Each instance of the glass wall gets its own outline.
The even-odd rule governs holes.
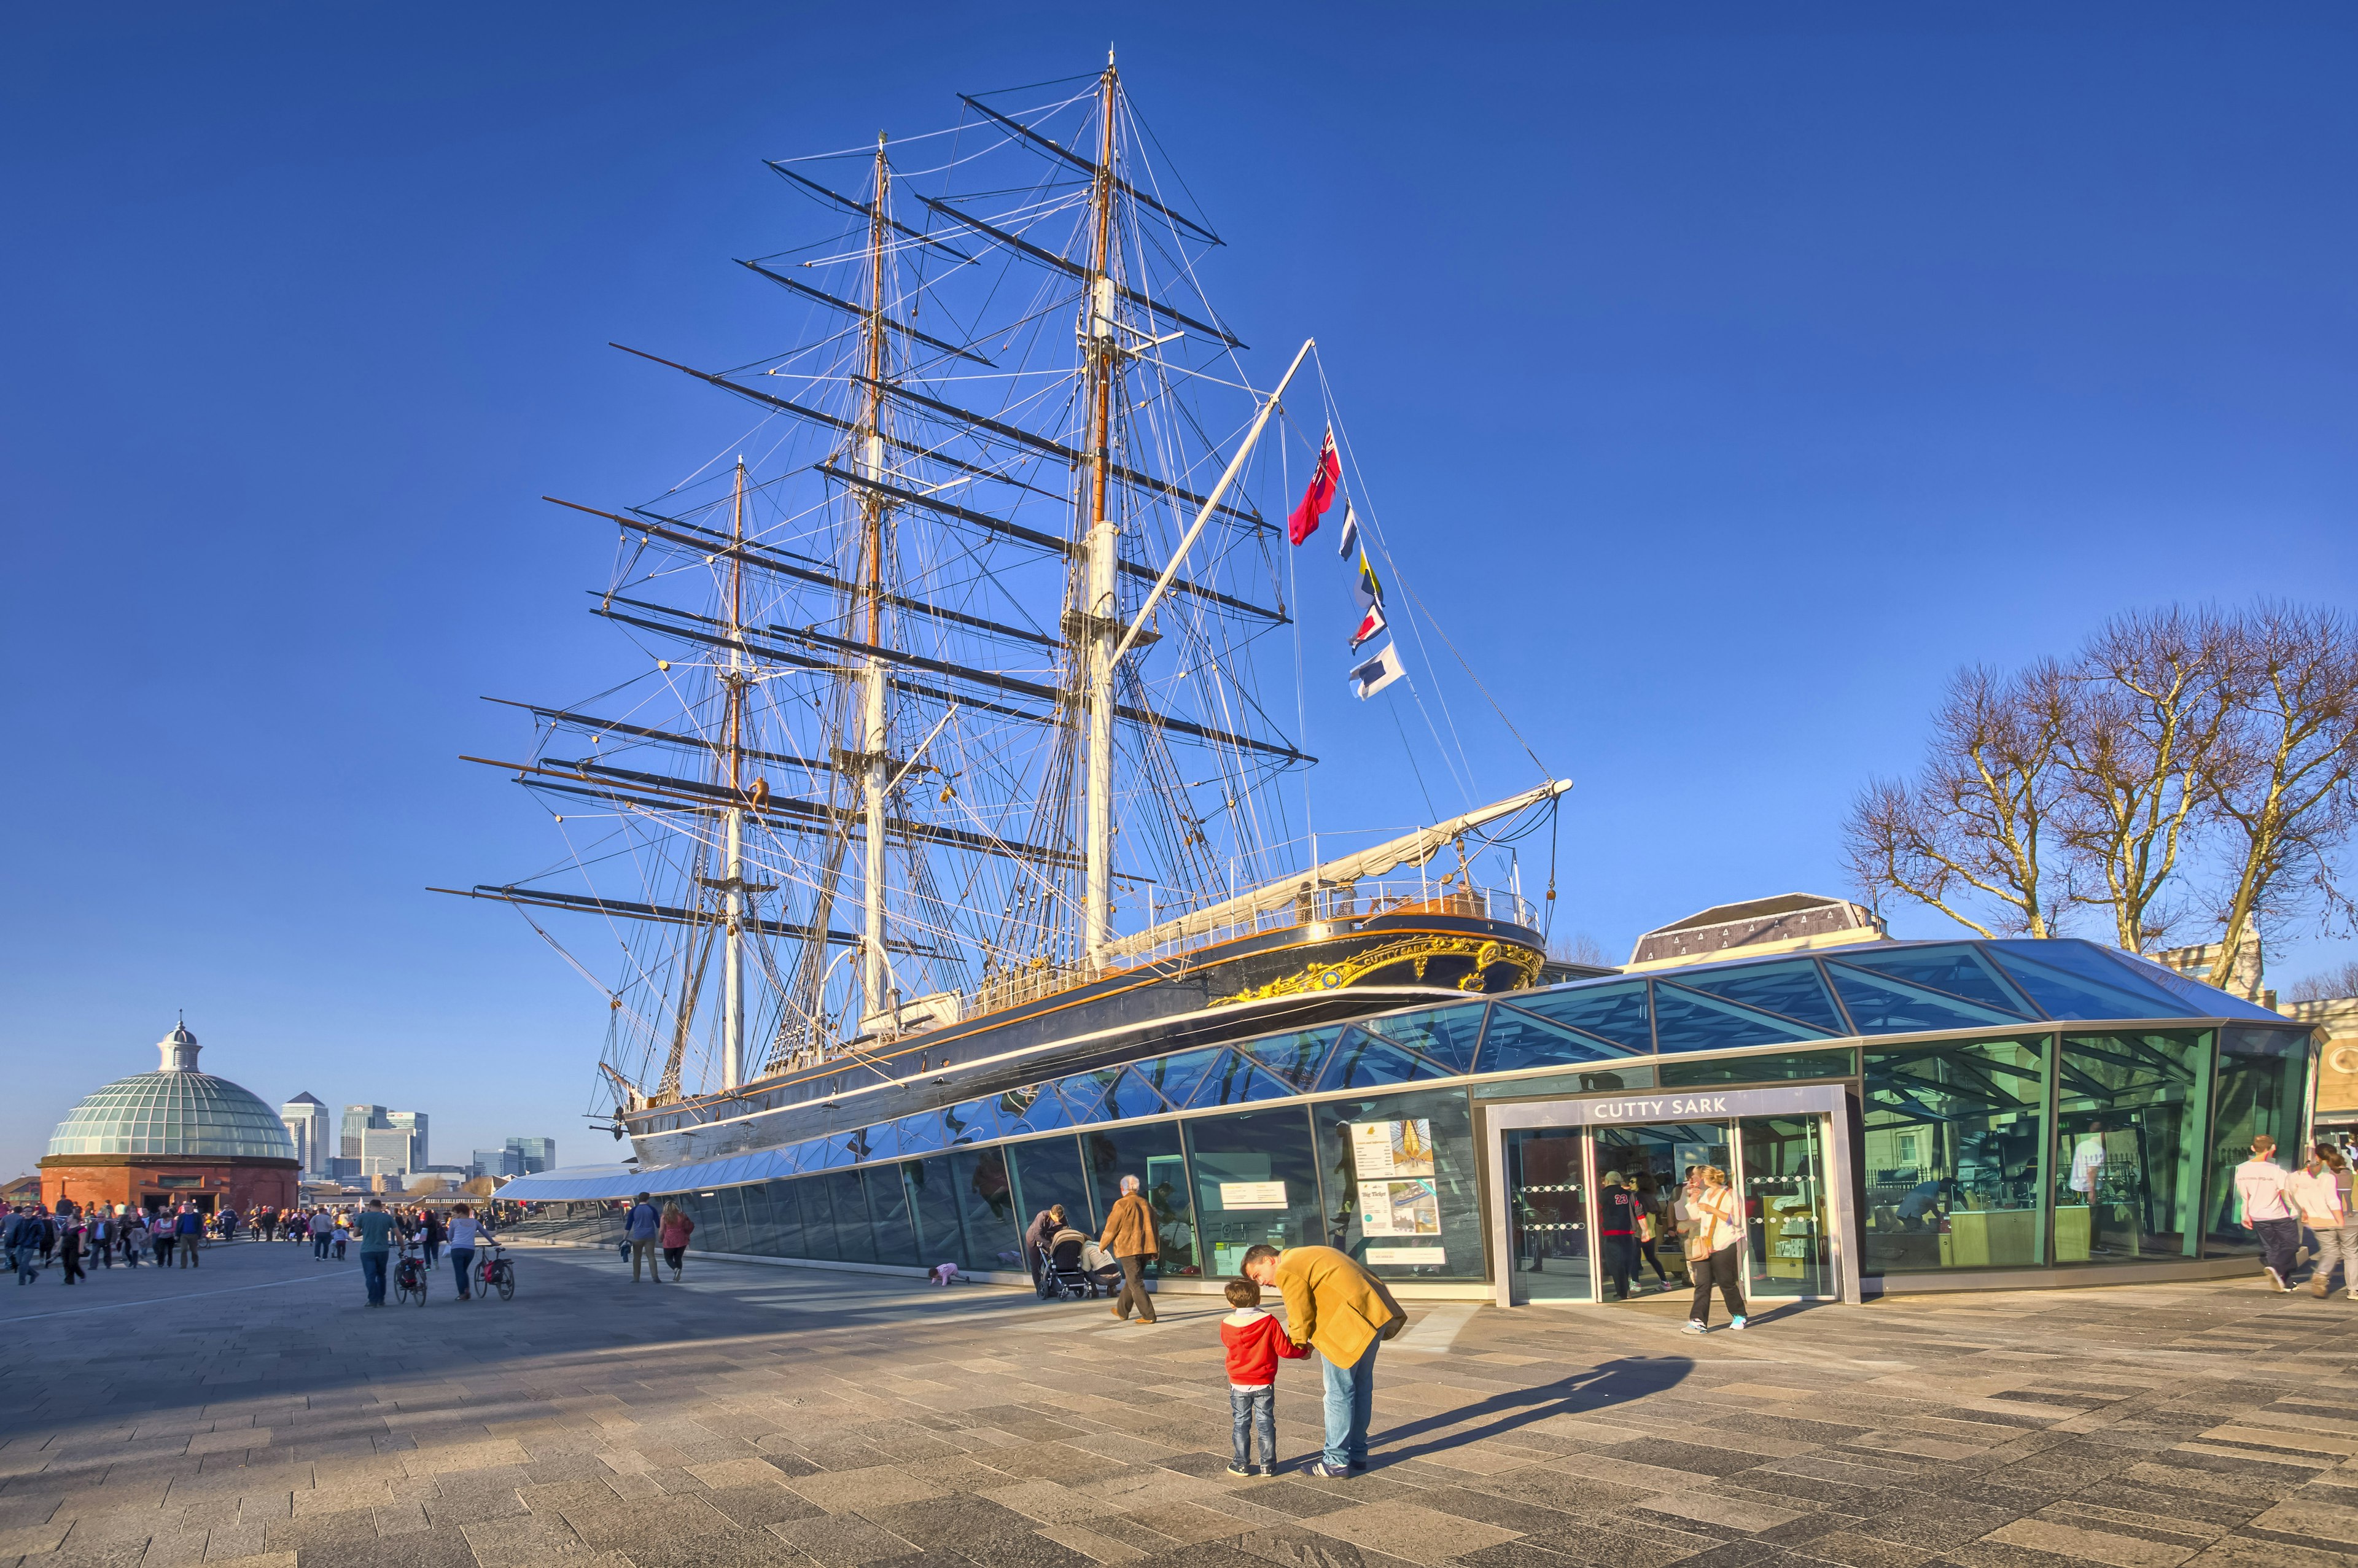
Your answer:
[[[1069,1136],[1041,1139],[1005,1146],[1013,1168],[1019,1232],[1039,1214],[1053,1206],[1061,1205],[1066,1212],[1066,1223],[1075,1229],[1095,1236],[1096,1228],[1087,1180],[1077,1140]]]
[[[1870,1274],[1987,1266],[2031,1266],[2045,1262],[2045,1120],[2050,1040],[2032,1036],[1865,1053],[1864,1072],[1864,1272]]]
[[[956,1152],[950,1157],[953,1192],[957,1195],[970,1267],[982,1271],[1025,1272],[1021,1255],[1021,1233],[1026,1219],[1018,1219],[1003,1148]]]
[[[1134,1174],[1155,1218],[1158,1256],[1146,1267],[1148,1275],[1194,1276],[1202,1272],[1196,1255],[1195,1218],[1178,1126],[1172,1121],[1094,1128],[1081,1136],[1098,1215],[1107,1215],[1120,1195],[1120,1178]]]
[[[1203,1233],[1205,1266],[1213,1278],[1236,1278],[1245,1249],[1260,1242],[1283,1248],[1325,1241],[1318,1173],[1306,1108],[1299,1106],[1195,1119],[1184,1122],[1186,1150],[1195,1180],[1196,1215]]]
[[[1469,1102],[1464,1089],[1445,1089],[1325,1101],[1311,1108],[1325,1184],[1325,1227],[1317,1240],[1351,1253],[1381,1278],[1476,1281],[1484,1278],[1484,1236]]]
[[[2235,1166],[2251,1156],[2252,1139],[2264,1132],[2277,1139],[2276,1161],[2289,1171],[2298,1165],[2304,1135],[2309,1056],[2305,1035],[2294,1032],[2233,1028],[2223,1032],[2216,1072],[2206,1211],[2210,1219],[2208,1250],[2212,1255],[2259,1252],[2254,1233],[2243,1227],[2236,1206],[2233,1173]]]
[[[2199,1227],[2187,1222],[2200,1208],[2203,1140],[2200,1127],[2209,1098],[2210,1037],[2204,1033],[2065,1035],[2058,1060],[2056,1127],[2050,1161],[2055,1261],[2060,1264],[2120,1262],[2200,1255]]]

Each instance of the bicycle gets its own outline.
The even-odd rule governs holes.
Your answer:
[[[477,1264],[478,1300],[496,1290],[503,1301],[512,1300],[516,1289],[513,1263],[504,1257],[504,1249],[500,1244],[485,1239],[478,1244],[486,1254]]]
[[[407,1303],[414,1293],[416,1305],[427,1305],[429,1274],[421,1256],[406,1242],[393,1274],[397,1300]]]

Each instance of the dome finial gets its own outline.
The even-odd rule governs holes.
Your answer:
[[[159,1043],[161,1056],[161,1071],[198,1071],[197,1061],[200,1046],[196,1037],[186,1029],[184,1012],[173,1031]]]

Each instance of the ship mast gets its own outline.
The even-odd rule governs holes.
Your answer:
[[[747,677],[742,622],[745,467],[741,455],[735,467],[730,552],[728,670],[726,681],[726,756],[728,797],[724,879],[725,932],[722,1074],[723,1088],[733,1089],[743,1081],[743,953],[744,902],[742,741]]]
[[[1093,965],[1111,935],[1110,894],[1113,850],[1114,652],[1120,628],[1117,590],[1118,531],[1107,510],[1112,393],[1117,366],[1116,287],[1111,275],[1111,254],[1117,76],[1110,49],[1100,86],[1100,154],[1092,185],[1092,232],[1086,362],[1090,429],[1087,449],[1086,600],[1076,631],[1087,647],[1086,877],[1081,935],[1084,953]]]
[[[870,313],[866,327],[866,410],[860,463],[871,486],[862,491],[864,571],[860,588],[865,608],[865,643],[870,650],[882,648],[885,501],[879,486],[886,479],[882,433],[886,326],[885,275],[889,172],[883,133],[879,133],[875,161],[875,189],[869,226]],[[861,681],[864,921],[861,953],[861,1027],[887,1006],[889,988],[886,947],[887,693],[891,673],[873,651],[865,661]]]

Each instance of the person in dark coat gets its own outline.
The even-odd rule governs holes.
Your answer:
[[[1035,1288],[1044,1298],[1048,1294],[1047,1268],[1053,1238],[1065,1225],[1065,1211],[1061,1204],[1053,1204],[1037,1214],[1025,1231],[1022,1240],[1024,1260],[1034,1279]]]

